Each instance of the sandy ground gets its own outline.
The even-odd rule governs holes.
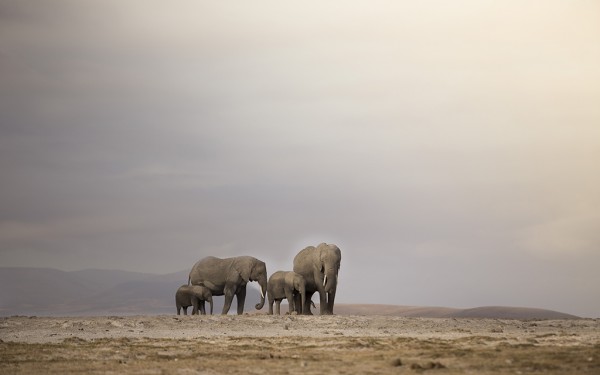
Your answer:
[[[467,373],[480,374],[600,374],[600,319],[559,320],[436,319],[372,316],[275,316],[250,314],[241,316],[187,316],[17,317],[0,318],[0,374],[62,373],[143,374],[300,374],[405,374],[420,373],[449,374]]]

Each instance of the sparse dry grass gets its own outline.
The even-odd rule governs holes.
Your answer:
[[[35,327],[23,327],[25,318],[17,322],[5,319],[0,330],[3,340],[0,344],[0,374],[72,373],[109,374],[266,374],[410,374],[414,373],[453,374],[471,373],[484,374],[600,374],[600,345],[598,341],[599,325],[597,321],[575,324],[542,322],[535,325],[537,332],[526,332],[531,328],[528,322],[502,322],[503,332],[492,332],[499,322],[404,319],[400,321],[384,317],[308,317],[296,318],[255,316],[251,317],[211,317],[209,325],[197,326],[198,320],[176,320],[169,317],[118,318],[119,324],[113,324],[109,318],[96,318],[95,322],[62,320],[54,322],[57,327],[66,327],[61,334],[70,336],[61,339],[48,335],[46,340],[18,339],[19,334]],[[170,326],[171,337],[149,337],[128,327],[140,327],[139,320],[143,320],[145,333],[152,334],[163,325]],[[197,329],[182,339],[176,339],[180,334],[179,329],[193,328]],[[248,323],[256,329],[236,333],[237,324],[245,328]],[[37,318],[35,325],[52,325],[53,321]],[[474,333],[456,332],[457,325]],[[434,325],[438,332],[425,331]],[[362,326],[357,335],[349,334]],[[289,326],[286,330],[281,325],[284,321]],[[321,324],[328,326],[328,330],[322,330]],[[106,337],[94,337],[103,332]],[[381,327],[389,323],[383,333]],[[17,340],[8,340],[12,334]],[[396,330],[405,327],[402,333]]]

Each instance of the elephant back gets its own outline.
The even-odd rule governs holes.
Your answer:
[[[312,246],[308,246],[296,254],[293,261],[294,269],[293,267],[294,272],[301,273],[296,270],[298,269],[302,269],[306,267],[308,263],[312,262],[312,260],[316,255],[316,247]]]
[[[274,281],[279,279],[283,279],[285,275],[285,271],[282,271],[281,270],[274,272],[269,278],[268,282]]]
[[[222,271],[223,265],[227,260],[212,256],[208,256],[196,262],[191,269],[189,276],[189,282],[193,285],[200,285],[208,287],[214,295],[223,291],[217,286],[224,285],[225,279]]]

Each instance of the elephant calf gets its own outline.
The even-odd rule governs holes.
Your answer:
[[[283,299],[287,299],[289,306],[289,312],[290,314],[295,311],[302,314],[302,306],[304,306],[306,294],[305,289],[306,283],[304,277],[301,275],[292,271],[276,271],[269,279],[267,285],[267,294],[269,301],[269,314],[273,315],[273,304],[275,303],[276,314],[280,316],[280,304]],[[299,307],[294,298],[301,300]]]
[[[208,301],[210,305],[210,313],[212,316],[213,310],[212,292],[204,286],[198,285],[183,285],[176,291],[176,301],[177,315],[180,315],[181,308],[183,308],[184,315],[187,315],[187,309],[189,306],[193,306],[192,315],[198,315],[199,308],[202,315],[206,315],[205,306],[205,301]]]

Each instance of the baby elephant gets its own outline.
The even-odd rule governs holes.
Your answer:
[[[193,306],[192,315],[198,315],[199,308],[202,315],[206,315],[205,306],[205,301],[210,302],[210,313],[212,316],[213,310],[212,292],[204,286],[198,285],[183,285],[176,291],[176,299],[177,315],[180,315],[181,308],[183,308],[184,315],[187,315],[187,309],[189,306]]]
[[[269,301],[269,314],[273,315],[273,304],[276,303],[276,314],[280,315],[280,304],[283,299],[287,299],[289,306],[289,313],[295,312],[302,313],[301,309],[305,302],[306,294],[306,283],[304,277],[301,275],[292,271],[278,271],[271,275],[267,284],[267,293]],[[296,303],[295,299],[296,297],[301,304]]]

